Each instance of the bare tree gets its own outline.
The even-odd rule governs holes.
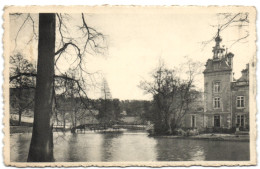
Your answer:
[[[54,67],[55,45],[55,37],[56,21],[55,14],[39,14],[39,33],[38,52],[38,56],[36,88],[35,98],[34,119],[32,137],[28,157],[28,162],[54,161],[53,152],[53,144],[52,119],[54,91],[53,92],[54,84]]]
[[[230,48],[234,45],[239,42],[243,42],[243,43],[247,42],[247,39],[249,35],[248,27],[249,25],[249,13],[218,13],[217,15],[218,19],[219,17],[220,23],[216,25],[210,25],[214,28],[217,28],[218,30],[214,36],[210,39],[202,42],[202,46],[203,48],[206,46],[216,38],[220,33],[225,31],[231,28],[235,28],[240,30],[240,33],[238,37],[230,41],[233,41],[231,45],[228,47]]]
[[[176,70],[171,70],[166,68],[164,64],[160,64],[153,74],[152,77],[153,80],[149,82],[147,81],[141,81],[140,86],[145,92],[153,95],[154,110],[153,111],[153,121],[155,125],[155,134],[173,134],[174,129],[180,127],[182,119],[187,113],[191,111],[191,104],[196,100],[198,92],[195,89],[194,83],[194,79],[197,73],[196,68],[195,70],[196,64],[189,61],[188,65],[187,78],[183,79],[179,76]]]
[[[34,21],[31,14],[10,14],[14,17],[18,17],[26,15],[25,20],[19,28],[15,41],[17,40],[18,36],[26,23],[30,21],[32,24],[33,30],[36,40],[38,40],[38,52],[37,75],[33,73],[24,73],[10,78],[10,80],[23,76],[36,76],[36,84],[35,103],[34,118],[33,131],[28,158],[28,161],[54,161],[53,152],[53,134],[52,130],[55,107],[55,97],[57,90],[61,90],[61,87],[66,88],[69,81],[74,84],[75,90],[80,101],[81,101],[85,108],[89,108],[89,101],[85,87],[91,83],[86,82],[86,76],[89,75],[89,79],[94,80],[90,78],[92,74],[86,70],[85,60],[86,62],[86,53],[99,52],[107,48],[100,45],[104,40],[104,35],[100,33],[95,29],[88,26],[84,14],[80,15],[82,25],[77,27],[81,33],[78,38],[74,35],[70,35],[71,30],[67,26],[71,24],[70,15],[66,14],[56,14],[52,13],[48,14],[39,14],[39,24]],[[75,61],[70,61],[70,69],[77,72],[77,76],[71,77],[65,71],[61,70],[59,66],[59,60],[69,58]],[[39,27],[39,34],[36,33],[35,28]],[[56,32],[56,18],[57,20],[57,27],[58,32]]]
[[[35,87],[35,77],[30,75],[31,74],[35,74],[36,70],[33,64],[31,63],[20,54],[19,53],[15,55],[10,57],[10,88],[11,86],[10,93],[10,102],[12,106],[12,107],[17,108],[19,118],[18,119],[18,125],[21,125],[22,113],[32,107],[34,101],[34,97],[32,97],[32,94]]]

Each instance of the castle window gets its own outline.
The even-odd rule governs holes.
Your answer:
[[[214,115],[214,127],[220,127],[220,115]]]
[[[192,128],[196,127],[196,116],[195,115],[191,115],[191,126]]]
[[[217,93],[221,92],[220,91],[220,82],[215,82],[213,88],[214,88],[214,92]]]
[[[213,100],[213,107],[216,108],[220,108],[220,98],[219,97],[215,97]]]
[[[237,127],[244,127],[245,123],[245,115],[237,115],[236,119],[237,121]]]
[[[237,96],[237,108],[244,108],[245,104],[244,96]]]

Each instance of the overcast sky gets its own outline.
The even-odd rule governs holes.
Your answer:
[[[161,12],[147,13],[143,13],[140,11],[136,13],[96,14],[90,14],[86,15],[87,23],[101,32],[106,35],[106,40],[108,49],[104,54],[94,55],[87,55],[88,61],[86,65],[89,71],[101,71],[107,81],[113,98],[126,99],[151,99],[151,95],[144,95],[143,91],[138,86],[141,80],[145,79],[149,79],[152,71],[158,64],[160,59],[164,60],[168,68],[178,67],[181,63],[185,62],[185,57],[191,58],[195,61],[199,61],[205,64],[207,60],[213,57],[212,50],[215,42],[212,42],[203,48],[201,42],[211,39],[217,33],[217,28],[210,26],[219,24],[223,21],[212,12],[208,13],[165,13]],[[243,32],[236,28],[230,28],[221,33],[222,40],[222,45],[228,48],[228,51],[234,53],[234,70],[236,79],[240,76],[240,72],[253,55],[248,51],[250,43],[238,43],[230,47],[234,39],[238,38]],[[11,53],[21,52],[29,58],[35,61],[37,57],[37,43],[26,45],[25,41],[32,35],[32,29],[29,25],[23,29],[17,39],[19,39],[16,48],[14,40],[23,19],[22,18],[10,21]],[[80,17],[72,15],[73,19],[73,24],[81,23]],[[99,88],[98,90],[89,92],[92,97],[99,97]],[[199,88],[203,89],[203,78],[202,74],[198,82]],[[34,15],[34,19],[37,21],[37,15]]]

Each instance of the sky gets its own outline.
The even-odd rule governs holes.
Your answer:
[[[107,81],[113,98],[118,98],[123,100],[140,99],[150,100],[153,96],[144,94],[143,90],[138,87],[141,80],[151,80],[150,76],[152,72],[159,64],[159,60],[163,60],[168,68],[172,69],[176,67],[181,69],[181,65],[186,62],[187,58],[200,62],[204,65],[208,59],[213,58],[212,47],[215,45],[214,40],[204,47],[200,42],[210,40],[217,32],[217,28],[211,25],[218,25],[224,21],[213,12],[198,12],[192,13],[176,12],[143,12],[137,9],[137,12],[97,13],[86,14],[86,20],[89,26],[93,27],[104,34],[106,38],[107,49],[103,54],[86,55],[87,60],[86,65],[88,72],[101,72]],[[222,45],[228,48],[228,51],[234,53],[234,67],[235,77],[239,79],[240,72],[246,65],[252,57],[251,51],[248,51],[250,42],[244,41],[246,43],[237,43],[231,47],[233,40],[238,38],[243,32],[236,28],[230,28],[221,33],[222,40]],[[24,18],[20,18],[11,20],[10,25],[11,53],[21,52],[28,58],[35,62],[37,59],[37,41],[27,44],[28,38],[33,35],[31,24],[27,24],[20,32],[15,46],[15,38],[19,30],[19,26],[23,23]],[[73,13],[70,22],[76,29],[76,25],[82,25],[79,15]],[[100,97],[100,88],[91,88],[88,92],[91,97]],[[196,84],[199,89],[203,90],[203,73],[197,79]],[[63,60],[60,65],[65,69],[69,66]],[[37,15],[32,15],[36,24],[37,22]],[[71,35],[77,35],[77,31],[71,31]],[[97,82],[101,81],[98,78]]]

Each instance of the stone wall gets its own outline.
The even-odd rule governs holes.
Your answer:
[[[220,112],[230,112],[231,106],[231,100],[230,102],[231,94],[231,77],[232,79],[231,71],[226,71],[224,72],[215,72],[204,74],[204,95],[205,103],[204,108],[205,112],[219,113]],[[214,97],[220,97],[220,108],[214,108],[213,105],[213,101]],[[215,82],[220,82],[220,91],[219,93],[215,93],[213,90],[213,86]]]

